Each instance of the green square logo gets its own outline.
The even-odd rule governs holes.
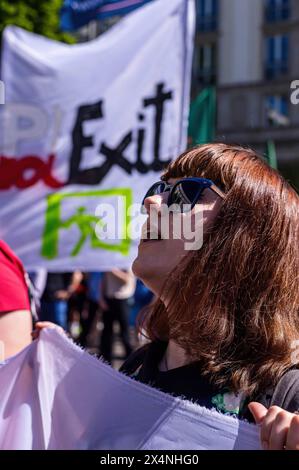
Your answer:
[[[56,193],[52,194],[47,197],[47,207],[45,217],[45,225],[42,238],[41,256],[51,260],[59,257],[59,239],[61,231],[70,229],[74,224],[79,230],[80,236],[77,242],[70,252],[70,256],[75,257],[79,255],[84,245],[89,242],[91,249],[100,249],[115,252],[119,252],[125,256],[129,254],[131,243],[131,239],[129,233],[130,216],[128,214],[128,209],[132,204],[132,190],[129,188],[116,188],[114,189],[93,191],[66,193]],[[124,236],[119,243],[112,244],[99,240],[96,234],[95,227],[97,223],[101,223],[100,218],[92,214],[86,213],[86,207],[79,205],[75,208],[74,213],[64,221],[61,216],[61,207],[64,200],[72,198],[76,199],[92,197],[102,198],[114,196],[121,197],[123,200],[125,208],[123,218],[120,222],[122,226],[121,229]]]

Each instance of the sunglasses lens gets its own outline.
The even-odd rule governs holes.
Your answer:
[[[146,196],[147,197],[148,197],[159,194],[163,193],[165,187],[165,183],[163,182],[158,182],[150,188]]]
[[[144,206],[144,202],[146,198],[150,197],[155,195],[162,194],[165,188],[165,183],[163,182],[158,182],[153,185],[149,189],[144,197],[143,202],[142,200],[141,212],[145,214],[146,214],[146,210]]]
[[[194,203],[196,203],[204,188],[196,181],[185,180],[181,182],[175,186],[171,194],[171,205],[174,204],[179,206],[182,211],[190,210],[191,206],[193,207]],[[188,207],[183,207],[187,205]]]

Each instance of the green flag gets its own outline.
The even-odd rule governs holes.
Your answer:
[[[201,144],[211,142],[215,139],[216,129],[216,91],[215,87],[208,87],[203,90],[191,104],[190,110],[188,135],[192,141],[192,145]]]
[[[277,156],[275,144],[273,140],[268,140],[267,143],[266,153],[266,157],[270,166],[275,169],[279,168],[278,167],[277,162]]]

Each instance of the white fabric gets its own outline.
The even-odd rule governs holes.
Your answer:
[[[6,104],[0,108],[0,153],[5,159],[0,160],[0,238],[5,239],[20,257],[28,271],[43,267],[49,271],[71,271],[77,269],[89,271],[104,271],[115,267],[128,268],[134,258],[143,217],[136,229],[129,227],[130,218],[140,216],[139,205],[147,188],[159,179],[162,169],[147,166],[153,163],[155,151],[161,163],[171,160],[186,148],[195,15],[194,0],[156,0],[129,15],[100,37],[90,42],[76,45],[66,45],[9,25],[5,30],[2,39],[2,78],[6,87]],[[89,231],[77,253],[75,248],[85,230],[79,225],[78,210],[85,207],[85,227],[96,225],[96,220],[87,221],[86,215],[108,218],[100,211],[106,203],[116,206],[120,197],[115,229],[109,225],[109,238],[105,238],[98,224],[99,239],[106,245],[94,246]],[[79,152],[79,171],[102,168],[101,179],[87,181],[69,178],[73,151]],[[50,174],[64,186],[58,189],[39,177],[34,179],[39,173],[25,157],[45,165],[51,154],[54,158]],[[162,84],[164,94],[172,94],[164,101],[160,130],[160,139],[156,140],[157,106],[143,101],[157,96],[157,87]],[[124,160],[134,166],[128,169],[115,162],[110,169],[105,147],[116,149],[126,137],[122,150]],[[84,120],[76,126],[79,108],[94,105],[93,112],[101,112],[102,116],[85,115]],[[130,197],[137,206],[135,212],[126,219],[123,206],[125,199],[130,205]],[[8,177],[7,163],[12,157],[17,161]],[[122,241],[128,231],[134,240],[131,244]],[[140,160],[146,167],[142,169],[135,163]],[[69,220],[70,225],[61,226]]]
[[[0,449],[103,449],[107,450],[120,449],[177,449],[201,450],[230,449],[259,449],[259,432],[256,426],[205,409],[190,402],[176,398],[144,385],[120,373],[83,351],[68,339],[62,336],[55,330],[43,330],[39,339],[0,368],[0,388],[1,392],[0,413]]]

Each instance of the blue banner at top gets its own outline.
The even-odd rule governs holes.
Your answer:
[[[124,15],[143,5],[153,0],[64,0],[63,6],[61,12],[61,29],[65,31],[73,31],[85,25],[89,22],[96,19],[102,19],[117,15]]]

